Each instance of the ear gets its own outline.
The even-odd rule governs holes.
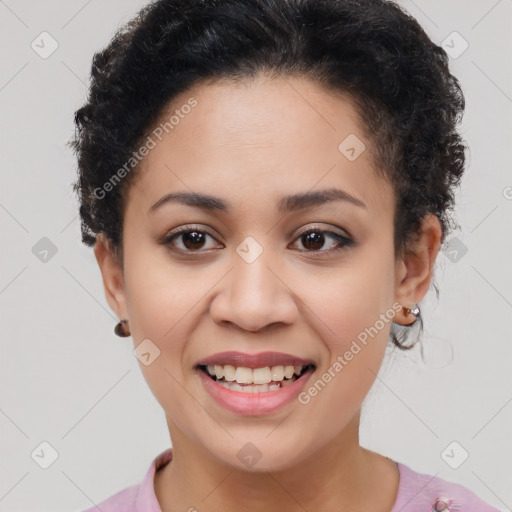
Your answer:
[[[441,245],[442,235],[442,230],[440,222],[437,216],[433,214],[428,214],[423,219],[417,238],[410,244],[405,253],[396,263],[395,300],[407,308],[412,308],[414,303],[419,303],[427,293],[431,283],[434,265]],[[416,320],[412,314],[405,314],[402,310],[396,314],[396,322],[405,325],[410,325]]]
[[[119,317],[128,319],[127,312],[125,291],[124,274],[122,262],[114,250],[110,241],[102,231],[97,236],[94,248],[94,253],[100,269],[102,276],[106,299],[111,308]]]

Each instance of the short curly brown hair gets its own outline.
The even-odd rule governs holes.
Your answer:
[[[444,241],[454,222],[449,213],[454,208],[454,187],[459,184],[464,171],[466,147],[456,129],[466,106],[459,81],[450,73],[447,54],[441,47],[432,42],[416,20],[391,0],[159,0],[149,4],[117,32],[107,47],[93,56],[88,101],[75,113],[76,135],[70,142],[78,161],[78,180],[72,187],[79,197],[82,243],[93,246],[98,233],[103,232],[121,259],[124,198],[137,173],[136,164],[120,184],[99,197],[98,192],[117,170],[126,165],[154,125],[165,107],[180,93],[202,80],[221,78],[240,80],[252,78],[263,72],[276,76],[298,75],[312,78],[328,90],[349,95],[361,116],[377,173],[393,184],[396,198],[394,226],[395,256],[403,252],[418,230],[424,215],[432,213],[440,219]],[[407,349],[398,339],[393,330],[392,339],[396,346]]]

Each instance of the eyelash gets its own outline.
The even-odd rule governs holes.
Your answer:
[[[345,249],[355,244],[353,239],[340,235],[332,231],[321,229],[316,227],[312,227],[304,231],[297,236],[295,240],[298,240],[307,235],[313,233],[327,234],[339,243],[334,249],[326,250],[301,250],[298,252],[314,253],[318,253],[322,255],[336,253]],[[171,246],[175,238],[179,238],[181,235],[194,232],[202,234],[206,234],[215,240],[215,237],[208,231],[191,226],[185,226],[178,228],[163,238],[160,242],[163,245]],[[189,250],[177,249],[170,247],[170,250],[184,254],[199,254],[204,251],[198,250],[197,251]]]

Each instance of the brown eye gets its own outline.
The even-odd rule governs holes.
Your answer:
[[[316,250],[320,250],[323,246],[325,242],[325,237],[323,233],[318,231],[312,231],[302,235],[301,239],[303,240],[303,244],[307,249]]]
[[[173,250],[184,252],[201,252],[206,249],[210,249],[213,247],[205,247],[208,242],[208,237],[215,241],[215,238],[208,232],[190,227],[184,227],[176,230],[162,240],[161,244],[166,245],[170,245]]]
[[[347,237],[345,237],[334,232],[316,228],[312,228],[300,234],[297,240],[300,241],[305,249],[301,252],[311,252],[328,253],[344,249],[346,246],[353,245],[353,240]],[[332,240],[330,244],[331,248],[321,250],[329,240]]]
[[[296,240],[300,242],[304,249],[299,249],[300,252],[311,253],[320,255],[335,253],[355,244],[355,241],[332,231],[324,230],[317,228],[312,228],[300,234]],[[208,247],[208,239],[216,241],[215,237],[207,231],[201,230],[191,226],[185,226],[175,230],[165,237],[159,242],[163,245],[168,245],[172,251],[179,253],[199,253],[208,252],[208,249],[216,248],[215,245]]]
[[[188,249],[192,250],[196,249],[201,249],[205,242],[205,238],[204,233],[196,231],[190,231],[181,234],[183,245]]]

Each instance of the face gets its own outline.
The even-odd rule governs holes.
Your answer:
[[[184,438],[209,457],[241,469],[248,469],[240,453],[261,453],[261,459],[254,468],[261,471],[287,469],[352,432],[362,401],[374,382],[382,362],[392,320],[397,321],[397,301],[408,307],[421,296],[405,295],[406,264],[395,260],[393,245],[394,190],[376,174],[359,116],[348,98],[331,94],[306,78],[260,79],[242,84],[219,82],[191,89],[178,98],[162,118],[164,123],[178,109],[172,129],[154,131],[152,137],[156,143],[142,163],[139,177],[129,191],[124,220],[124,273],[114,265],[101,265],[109,302],[121,318],[127,318],[135,346],[145,355],[138,360],[144,377],[166,414],[173,444]],[[230,351],[251,355],[270,352],[299,358],[315,366],[293,382],[274,391],[250,393],[225,388],[196,367],[212,355]],[[293,359],[231,360],[221,355],[218,363],[251,368],[293,363]],[[202,205],[192,199],[159,201],[168,194],[204,194],[216,198]],[[298,196],[336,189],[336,194],[308,198]],[[248,375],[268,380],[266,369]],[[247,377],[247,370],[234,370],[239,381]],[[428,285],[422,274],[424,292]],[[415,288],[408,282],[408,293]]]

